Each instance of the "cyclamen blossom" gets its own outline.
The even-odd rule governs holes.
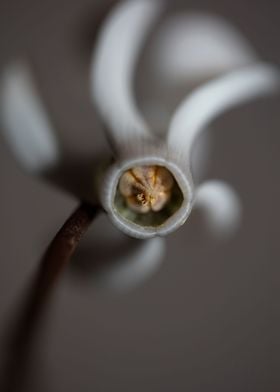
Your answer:
[[[137,107],[134,88],[136,68],[144,44],[165,6],[164,0],[129,0],[118,4],[108,16],[102,27],[93,56],[90,71],[91,96],[104,125],[112,150],[114,160],[98,178],[100,203],[114,224],[122,231],[132,237],[147,239],[133,255],[121,265],[117,263],[117,273],[106,275],[110,286],[119,286],[122,279],[126,280],[126,285],[149,274],[158,264],[163,255],[165,243],[161,238],[151,238],[157,236],[164,236],[176,230],[186,221],[194,207],[203,209],[213,232],[224,234],[236,228],[240,215],[239,200],[232,188],[222,181],[214,180],[197,185],[193,178],[191,157],[194,141],[201,132],[207,129],[210,122],[226,110],[260,96],[277,92],[280,84],[280,74],[277,67],[260,61],[250,46],[237,32],[221,19],[203,14],[189,14],[177,16],[164,24],[154,44],[154,64],[163,83],[174,85],[179,82],[211,79],[193,90],[180,103],[169,121],[162,124],[166,131],[164,137],[159,137],[149,122]],[[8,67],[2,74],[0,89],[0,122],[6,140],[22,168],[32,174],[41,174],[59,165],[60,153],[57,140],[26,63],[16,62]]]
[[[274,66],[260,62],[232,71],[197,88],[186,97],[173,114],[164,140],[156,136],[146,122],[136,105],[133,90],[133,80],[137,60],[145,39],[160,13],[164,4],[160,1],[135,0],[124,2],[114,10],[105,23],[101,32],[93,59],[91,84],[94,101],[105,125],[115,158],[115,164],[109,168],[100,190],[100,201],[114,223],[127,234],[139,238],[148,238],[158,235],[162,236],[171,233],[185,222],[195,204],[201,205],[202,201],[212,209],[216,207],[212,202],[213,195],[218,195],[216,208],[227,205],[222,225],[230,227],[229,215],[233,219],[237,218],[236,198],[228,196],[231,192],[225,184],[217,182],[207,182],[196,189],[190,167],[190,159],[193,143],[198,134],[207,127],[210,121],[229,108],[248,101],[259,96],[277,91],[279,87],[279,71]],[[155,190],[154,184],[164,181],[153,174],[159,170],[165,170],[173,180],[173,186],[168,189],[168,198],[162,187]],[[130,193],[124,194],[122,184],[124,176],[130,176]],[[151,198],[155,201],[161,198],[160,207],[155,210],[148,207]],[[207,202],[207,190],[211,202]],[[236,216],[229,211],[235,210]]]

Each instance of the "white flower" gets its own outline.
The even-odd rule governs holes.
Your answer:
[[[145,39],[160,13],[164,5],[162,1],[134,0],[125,1],[115,8],[104,24],[101,32],[93,58],[91,72],[92,95],[98,111],[104,123],[115,157],[115,164],[108,169],[100,189],[100,201],[115,225],[129,235],[139,238],[148,238],[158,235],[162,236],[171,233],[185,222],[195,204],[209,207],[213,217],[215,208],[220,219],[214,219],[219,225],[218,229],[232,226],[229,217],[235,220],[238,215],[237,198],[230,195],[230,188],[223,183],[215,181],[195,187],[191,170],[191,151],[194,141],[200,132],[204,130],[213,119],[228,109],[262,95],[272,93],[279,89],[279,71],[275,66],[260,62],[238,68],[206,83],[189,94],[178,107],[173,115],[164,139],[157,136],[147,124],[137,107],[133,91],[133,84],[136,64]],[[173,180],[173,189],[156,188],[155,184],[164,181],[155,174],[159,170],[165,170]],[[159,197],[162,202],[160,208],[154,209],[151,200],[155,202]],[[124,193],[122,183],[124,178],[129,182]],[[220,215],[218,209],[226,207],[227,211]]]
[[[102,276],[103,282],[115,287],[127,286],[147,276],[157,267],[165,249],[164,241],[160,238],[150,238],[156,236],[164,236],[174,231],[184,223],[194,207],[202,209],[212,232],[220,235],[232,232],[237,227],[240,216],[240,202],[233,189],[222,181],[213,180],[197,185],[193,178],[193,168],[191,158],[194,141],[201,132],[207,129],[210,122],[223,112],[237,105],[266,94],[271,94],[279,90],[279,71],[275,66],[260,62],[249,44],[231,27],[223,19],[203,14],[183,14],[171,16],[159,29],[152,47],[152,64],[157,72],[156,76],[166,91],[160,96],[163,102],[169,101],[168,89],[181,90],[186,83],[204,81],[184,98],[168,121],[164,106],[160,113],[160,127],[167,131],[160,137],[153,127],[157,114],[152,109],[146,118],[137,107],[134,91],[135,70],[145,41],[164,7],[164,2],[157,0],[129,0],[121,3],[114,8],[102,27],[91,65],[91,92],[97,110],[104,124],[114,157],[114,162],[104,171],[99,183],[99,200],[115,225],[125,233],[135,238],[150,239],[140,244],[139,250],[129,255],[129,260],[115,263],[116,270]],[[21,167],[31,174],[41,175],[60,166],[61,154],[55,134],[26,64],[18,61],[3,72],[0,87],[0,124],[5,138]],[[198,158],[203,162],[204,150]]]

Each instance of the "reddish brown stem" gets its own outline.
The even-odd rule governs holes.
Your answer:
[[[20,391],[24,386],[24,380],[27,376],[27,369],[32,349],[33,344],[36,340],[37,325],[44,313],[46,301],[52,292],[54,286],[65,267],[70,261],[82,237],[86,232],[99,210],[99,208],[82,202],[67,220],[51,242],[42,260],[38,273],[28,294],[26,303],[24,304],[19,318],[16,323],[16,328],[11,337],[11,348],[10,346],[11,361],[7,364],[6,375],[6,381],[4,382],[3,391]]]
[[[70,262],[71,258],[77,247],[82,237],[85,233],[92,222],[98,211],[98,207],[95,207],[86,203],[81,203],[79,207],[74,211],[56,235],[47,250],[42,260],[39,280],[40,282],[40,289],[38,286],[38,289],[44,297],[56,281],[64,267]]]
[[[26,322],[24,323],[31,333],[30,325],[33,324],[38,315],[42,310],[43,304],[51,293],[52,289],[66,265],[70,262],[71,258],[77,247],[82,237],[89,227],[99,210],[99,208],[83,202],[72,214],[67,220],[51,242],[42,260],[40,268],[29,297],[25,314]]]

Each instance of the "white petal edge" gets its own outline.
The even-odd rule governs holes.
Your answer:
[[[126,142],[127,137],[148,136],[149,132],[147,125],[136,107],[135,99],[133,95],[133,82],[136,64],[144,41],[150,29],[154,23],[162,8],[162,2],[155,0],[132,0],[125,1],[116,6],[105,22],[102,29],[93,58],[91,68],[91,87],[93,99],[98,111],[107,127],[107,131],[113,146],[119,146]]]
[[[20,166],[28,172],[39,174],[49,169],[55,165],[59,159],[59,150],[57,141],[54,132],[44,108],[42,104],[28,67],[24,62],[16,62],[7,67],[2,73],[0,81],[0,126],[6,141],[13,153]]]
[[[223,181],[211,180],[200,185],[196,192],[195,203],[194,207],[202,210],[203,211],[206,223],[212,234],[213,234],[219,237],[227,237],[235,232],[240,227],[242,211],[241,202],[235,190]]]
[[[224,18],[214,14],[198,12],[176,14],[171,16],[164,22],[156,35],[151,52],[151,56],[150,61],[156,73],[162,82],[169,85],[188,84],[197,83],[238,67],[244,66],[257,61],[257,55],[249,43],[241,33]]]
[[[125,257],[119,260],[114,261],[113,265],[102,271],[98,274],[95,283],[99,288],[120,291],[130,290],[146,282],[160,267],[165,255],[166,246],[165,245],[165,240],[161,238],[153,238],[145,241],[139,241],[139,245],[134,249]]]
[[[183,159],[184,155],[187,161],[190,159],[190,150],[194,140],[201,131],[205,129],[207,125],[219,115],[231,108],[263,95],[274,93],[278,91],[280,86],[280,73],[278,67],[264,63],[257,63],[257,64],[237,70],[211,81],[196,89],[180,104],[173,117],[169,128],[168,139],[168,145]]]

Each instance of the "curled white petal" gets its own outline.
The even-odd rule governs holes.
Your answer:
[[[195,203],[195,208],[199,208],[203,210],[206,222],[211,232],[221,237],[230,235],[236,231],[240,225],[241,217],[241,203],[234,189],[222,181],[212,180],[204,183],[197,189]]]
[[[273,93],[279,90],[280,82],[280,74],[278,68],[268,64],[263,63],[259,63],[232,72],[214,80],[209,82],[195,90],[182,102],[172,119],[169,130],[168,139],[169,146],[176,150],[179,155],[184,156],[189,160],[191,146],[198,133],[204,129],[215,118],[226,110],[257,97],[260,96]]]
[[[242,35],[227,21],[222,17],[206,13],[194,12],[192,13],[183,13],[172,15],[163,23],[156,36],[154,42],[150,60],[155,71],[162,82],[178,86],[179,83],[196,83],[219,74],[251,63],[257,61],[257,57],[252,47]]]
[[[120,260],[114,260],[114,263],[109,267],[101,271],[97,276],[96,284],[100,287],[103,288],[118,290],[126,290],[131,289],[143,283],[153,275],[159,268],[163,260],[165,253],[165,240],[161,238],[154,238],[140,242],[136,249],[133,249],[130,253]]]
[[[127,137],[148,136],[149,134],[148,128],[144,120],[138,110],[133,93],[133,81],[136,63],[145,38],[159,13],[161,6],[161,2],[156,0],[132,0],[123,2],[115,8],[103,25],[94,55],[91,68],[91,86],[93,98],[97,108],[106,126],[113,145],[121,145],[127,141]]]
[[[0,82],[0,125],[7,143],[14,154],[21,167],[30,172],[35,173],[40,173],[52,167],[59,160],[59,153],[58,144],[52,128],[35,86],[28,68],[25,64],[20,62],[9,66],[3,73]]]

